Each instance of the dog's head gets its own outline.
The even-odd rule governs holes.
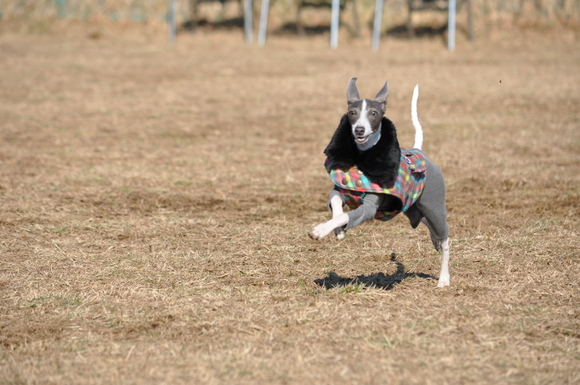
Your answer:
[[[360,146],[364,146],[372,135],[376,133],[379,128],[386,109],[388,93],[388,80],[373,100],[365,99],[360,99],[358,90],[356,86],[357,77],[350,78],[347,88],[347,94],[348,110],[347,115],[352,128],[352,133],[354,137],[356,144]]]

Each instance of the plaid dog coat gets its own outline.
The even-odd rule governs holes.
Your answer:
[[[417,200],[420,196],[424,188],[427,170],[425,157],[420,151],[415,149],[409,150],[405,149],[401,149],[400,163],[397,176],[394,180],[389,183],[379,184],[373,182],[355,165],[348,169],[343,169],[334,166],[328,158],[324,164],[331,179],[337,188],[346,204],[350,209],[355,209],[362,204],[366,193],[376,193],[394,196],[400,200],[402,204],[401,210],[393,211],[377,211],[375,218],[380,220],[387,221],[393,218],[400,213],[408,210]]]

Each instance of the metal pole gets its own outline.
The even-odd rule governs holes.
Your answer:
[[[331,26],[330,43],[331,48],[336,49],[338,46],[338,40],[339,20],[340,4],[340,0],[332,0]]]
[[[449,4],[448,27],[448,51],[454,51],[455,47],[456,22],[456,0],[449,0]]]
[[[372,43],[372,48],[375,52],[379,49],[381,29],[382,24],[383,4],[383,0],[376,0],[374,20],[373,30]]]
[[[55,0],[58,10],[58,16],[61,17],[66,17],[67,1],[65,0]]]
[[[259,32],[258,41],[258,45],[261,46],[265,45],[266,40],[267,28],[269,12],[269,6],[270,0],[262,0],[260,19]]]
[[[244,23],[245,39],[247,44],[251,45],[253,40],[252,32],[253,28],[252,9],[252,0],[244,0]]]
[[[170,43],[174,43],[176,39],[176,0],[170,0],[169,5],[168,19],[169,29],[169,41]]]

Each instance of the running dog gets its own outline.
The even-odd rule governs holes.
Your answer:
[[[414,89],[411,107],[412,122],[415,129],[415,143],[411,150],[400,148],[394,124],[385,115],[388,93],[388,80],[373,100],[360,99],[356,83],[357,78],[351,78],[346,89],[348,108],[324,153],[327,157],[325,166],[334,185],[329,197],[328,205],[332,212],[332,219],[314,227],[308,235],[313,239],[319,240],[333,232],[339,240],[343,239],[347,230],[372,219],[389,220],[401,212],[408,217],[413,228],[417,228],[421,222],[427,226],[435,249],[441,252],[441,269],[437,287],[450,286],[449,263],[449,232],[445,200],[445,183],[441,170],[422,153],[423,132],[417,116],[418,84]],[[342,211],[345,204],[352,210],[346,212]]]

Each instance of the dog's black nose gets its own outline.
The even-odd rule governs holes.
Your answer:
[[[365,129],[363,126],[358,126],[354,128],[355,135],[360,136],[364,135]]]

